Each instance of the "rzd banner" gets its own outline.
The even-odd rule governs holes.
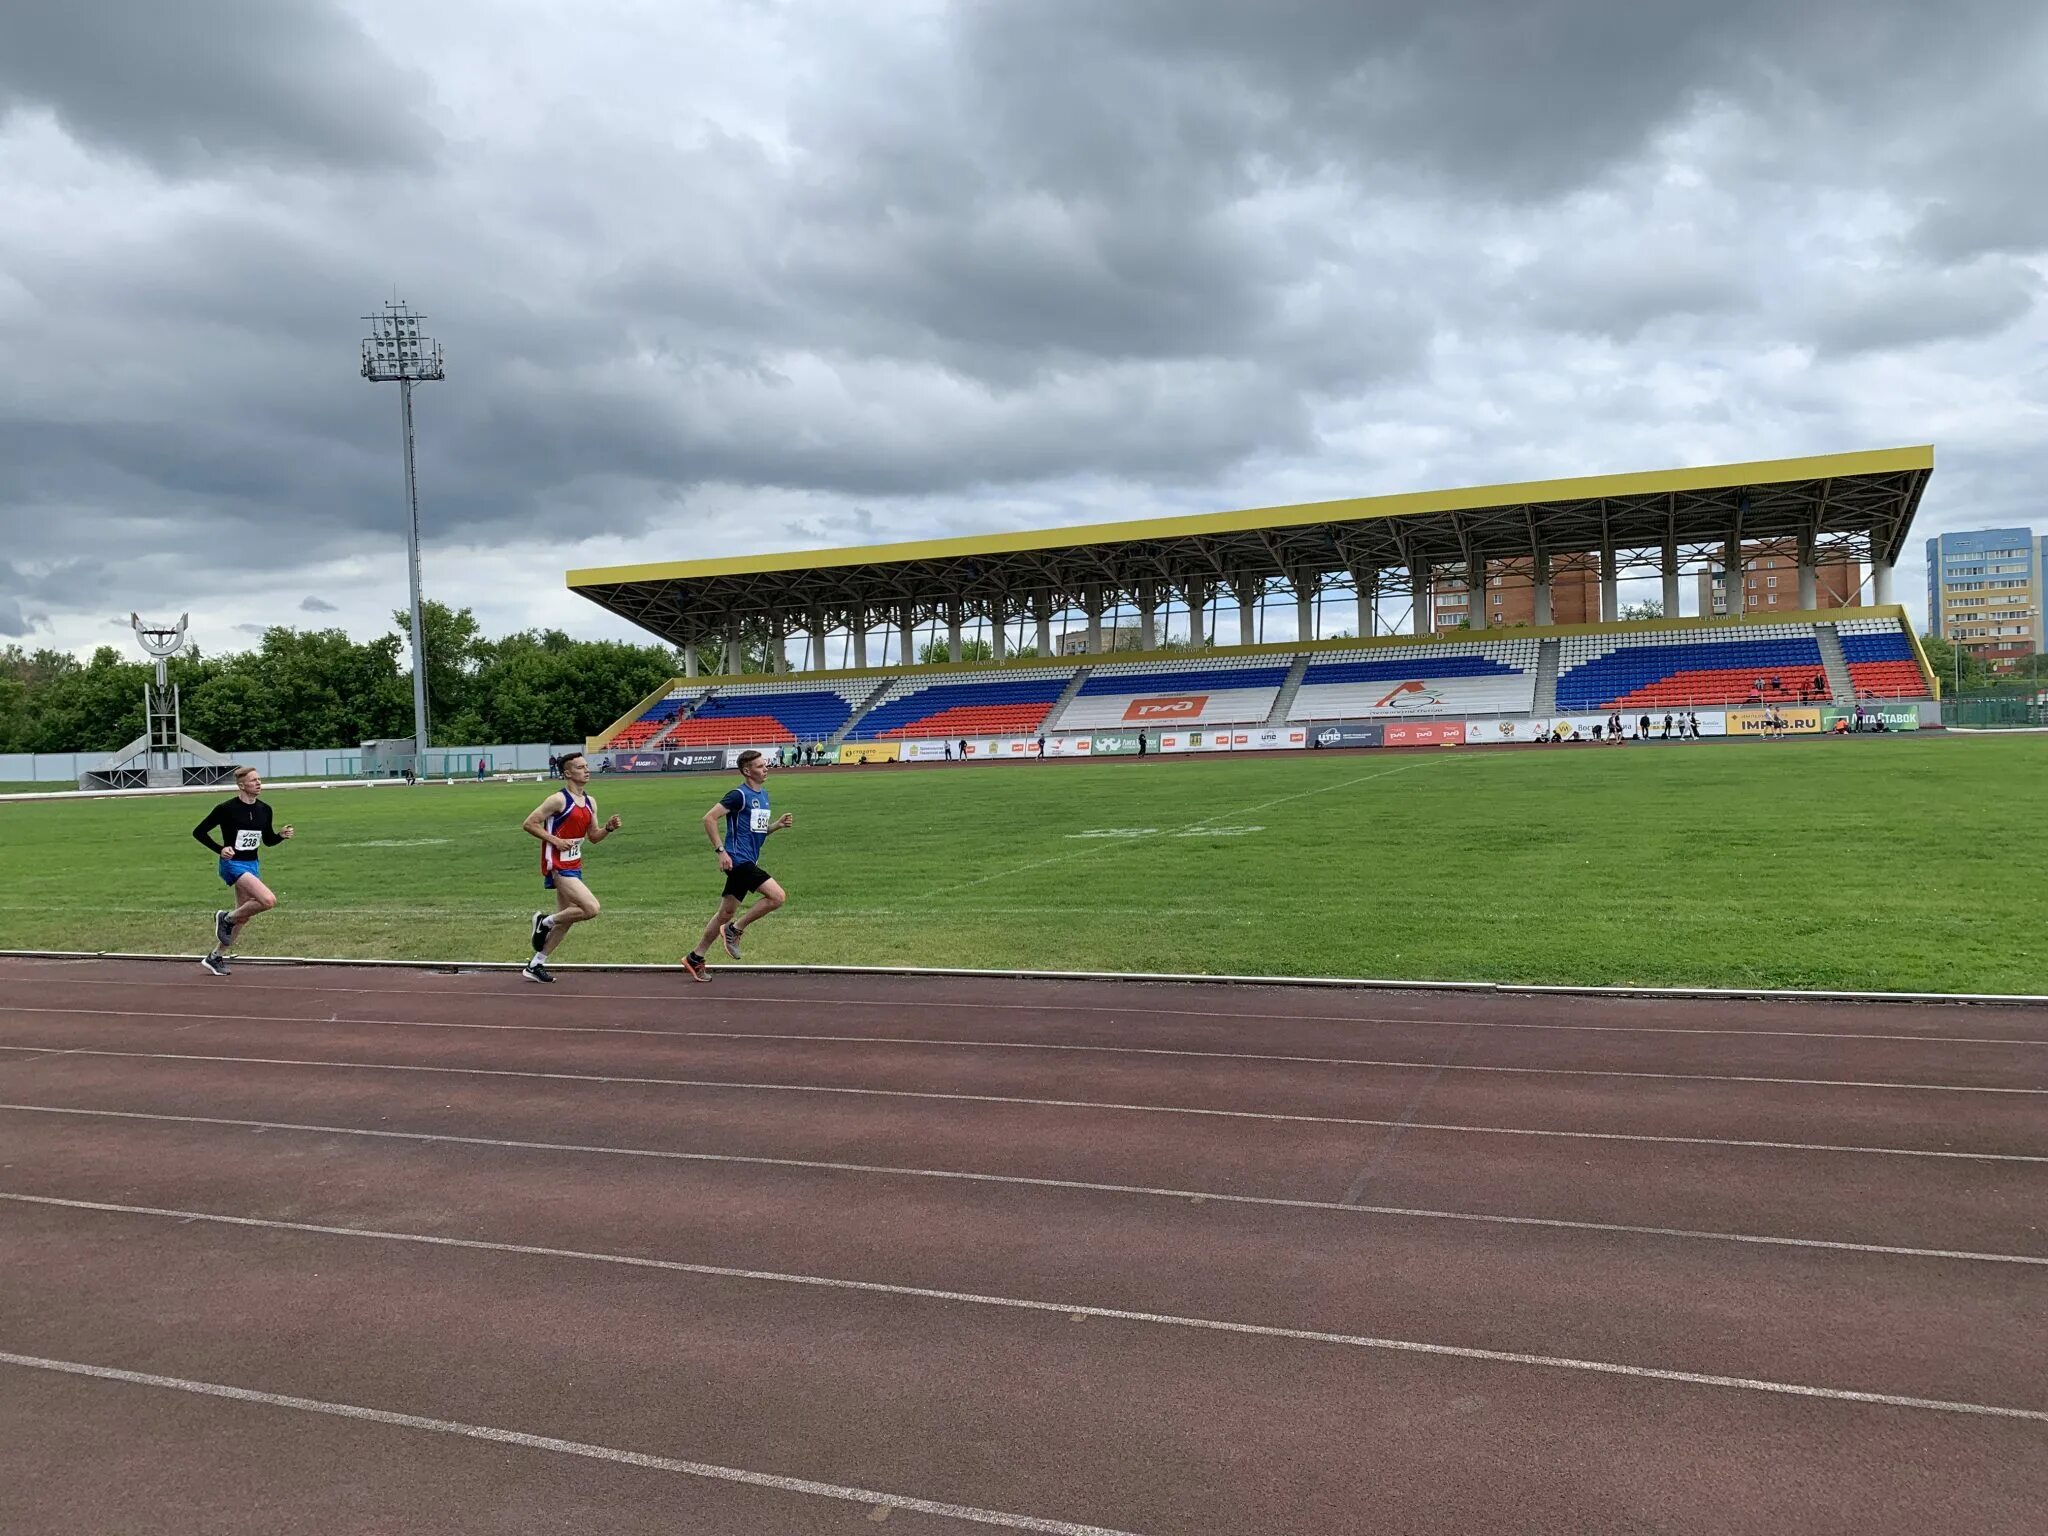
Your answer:
[[[1775,711],[1758,708],[1726,710],[1726,733],[1735,736],[1764,734],[1769,728],[1768,723],[1774,713],[1785,731],[1793,733],[1819,733],[1822,728],[1822,711],[1816,707],[1778,707]]]
[[[854,743],[843,743],[838,750],[838,761],[842,764],[893,762],[900,760],[901,743],[896,741],[871,741]]]
[[[1383,745],[1388,746],[1443,745],[1463,745],[1466,739],[1465,721],[1391,722],[1386,723]]]

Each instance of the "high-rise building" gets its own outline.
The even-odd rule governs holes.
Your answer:
[[[1931,632],[1977,655],[1994,667],[2007,667],[2044,651],[2044,561],[2048,561],[2048,540],[2034,535],[2030,529],[2007,528],[1944,533],[1927,540],[1928,620]]]
[[[1747,617],[1766,617],[1778,611],[1800,610],[1797,556],[1775,545],[1749,544],[1743,550],[1743,611]],[[1842,561],[1816,564],[1816,611],[1861,606],[1861,565],[1854,561]],[[1727,614],[1728,608],[1724,568],[1717,564],[1698,577],[1698,611],[1702,616]]]
[[[1557,556],[1551,570],[1551,622],[1560,626],[1601,622],[1601,592],[1597,559],[1588,558],[1570,562]],[[1535,624],[1535,589],[1526,569],[1510,574],[1502,561],[1487,563],[1484,592],[1480,594],[1487,628]],[[1471,625],[1471,595],[1462,576],[1446,576],[1431,582],[1431,602],[1435,631],[1441,632]]]

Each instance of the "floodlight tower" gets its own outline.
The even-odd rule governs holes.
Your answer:
[[[364,317],[372,333],[361,342],[361,376],[373,382],[396,382],[400,385],[405,486],[409,520],[410,614],[415,724],[414,756],[423,756],[428,746],[426,675],[421,597],[419,514],[414,461],[413,384],[445,379],[441,346],[421,334],[420,325],[425,317],[410,310],[400,299],[385,303],[383,313]]]

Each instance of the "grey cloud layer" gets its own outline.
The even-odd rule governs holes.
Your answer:
[[[68,564],[92,548],[106,589],[179,579],[223,605],[246,573],[293,611],[382,624],[388,596],[304,595],[313,564],[373,588],[363,560],[398,537],[395,401],[353,377],[356,317],[399,283],[449,347],[451,380],[419,392],[422,495],[433,536],[549,572],[580,539],[653,555],[856,528],[875,538],[1145,510],[1844,447],[1944,434],[1985,455],[1976,506],[2018,500],[2043,466],[1999,451],[2026,412],[1983,384],[2036,347],[2048,204],[2035,195],[2048,26],[2020,3],[1628,4],[1618,0],[1499,0],[1431,8],[1381,3],[1036,0],[921,7],[872,19],[832,5],[654,7],[595,0],[568,23],[536,0],[449,0],[425,19],[393,0],[78,4],[0,14],[0,258],[0,345],[41,365],[0,385],[0,499],[15,564],[0,570],[0,634],[55,633],[99,593]],[[434,73],[412,67],[406,40],[420,20],[434,24]],[[456,598],[528,613],[500,586]]]

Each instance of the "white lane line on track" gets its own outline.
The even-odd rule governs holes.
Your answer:
[[[7,1006],[0,1013],[82,1015],[101,1018],[192,1019],[204,1022],[242,1022],[639,1036],[685,1039],[745,1040],[1111,1054],[1227,1061],[1339,1066],[1438,1073],[1446,1072],[1724,1083],[1755,1085],[2048,1096],[2048,1087],[2018,1087],[1865,1080],[1822,1079],[1736,1074],[1443,1063],[1423,1061],[1212,1051],[1194,1049],[949,1038],[807,1034],[748,1031],[665,1030],[594,1026],[517,1025],[389,1018],[323,1019],[289,1016]]]
[[[1476,1134],[1877,1155],[2024,1164],[2048,1164],[2048,1155],[1915,1149],[1743,1139],[1504,1127],[1209,1108],[825,1085],[764,1083],[395,1063],[358,1062],[74,1048],[63,1052],[67,1057],[169,1061],[451,1075],[628,1086],[672,1087],[718,1091],[796,1093],[963,1103],[980,1103],[1104,1112],[1165,1114],[1265,1122],[1334,1125]],[[0,1052],[37,1051],[41,1047],[0,1045]]]
[[[648,1454],[536,1434],[157,1374],[0,1351],[0,1364],[282,1408],[563,1454],[599,1461],[882,1508],[892,1508],[1050,1536],[1134,1536],[1135,1532],[942,1502],[905,1495]]]
[[[1592,1221],[1364,1204],[958,1170],[947,1170],[804,1159],[551,1142],[290,1122],[101,1109],[0,1103],[0,1111],[346,1136],[419,1143],[813,1171],[887,1177],[900,1177],[1331,1213],[1640,1236],[1942,1260],[2000,1263],[2048,1267],[2048,1257]]]
[[[1342,1333],[833,1277],[748,1269],[543,1246],[288,1221],[0,1192],[0,1200],[68,1209],[463,1250],[585,1262],[733,1280],[914,1299],[1007,1310],[1091,1318],[1263,1338],[1630,1377],[1682,1384],[2048,1423],[2048,1411],[1756,1379],[1534,1353]]]
[[[1034,1003],[917,999],[916,1009],[1039,1014],[1108,1014],[1117,1018],[1142,1017],[1205,1019],[1242,1025],[1310,1023],[1549,1032],[1714,1036],[2010,1046],[2048,1049],[2048,1038],[1984,1037],[1814,1030],[1808,1031],[1676,1026],[1531,1023],[1422,1016],[1307,1014],[1264,1015],[1247,1012],[1050,1002]],[[235,991],[276,991],[326,1000],[334,996],[416,996],[496,1003],[543,1003],[558,1008],[562,1003],[525,988],[517,992],[460,993],[444,988],[365,987],[302,987],[236,978]],[[903,1009],[907,1004],[903,998],[835,998],[750,992],[735,1001],[743,1003]],[[577,1001],[594,1005],[615,1002],[678,1002],[677,993],[600,993],[579,995]],[[162,983],[139,979],[72,978],[66,986],[145,987],[160,991]],[[563,975],[579,976],[575,966],[568,966]],[[76,1009],[81,1014],[112,1010]]]

